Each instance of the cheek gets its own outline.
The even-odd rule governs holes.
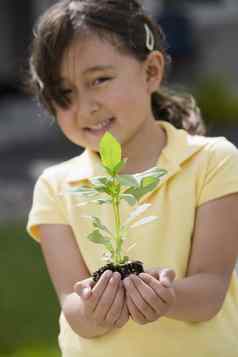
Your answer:
[[[75,130],[74,128],[74,124],[73,115],[70,110],[58,110],[57,113],[57,123],[60,129],[68,139],[72,140],[72,136]]]
[[[69,124],[73,122],[73,119],[74,115],[73,111],[69,109],[65,110],[58,108],[57,109],[56,113],[57,121],[60,127],[65,127],[69,126]]]
[[[141,86],[134,84],[129,84],[129,82],[127,86],[120,86],[116,88],[113,90],[109,91],[105,97],[105,99],[110,105],[112,110],[116,110],[119,113],[125,112],[127,111],[140,112],[145,110],[146,98],[146,94],[144,90]]]

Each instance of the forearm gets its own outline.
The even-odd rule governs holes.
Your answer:
[[[81,299],[76,293],[72,293],[65,298],[62,308],[65,317],[69,324],[76,334],[80,336],[88,339],[101,336],[109,332],[111,330],[108,328],[104,328],[99,326],[82,315],[82,304]]]
[[[225,292],[225,282],[218,276],[214,274],[207,274],[203,273],[180,279],[178,279],[173,282],[173,286],[175,290],[176,298],[176,303],[166,316],[170,318],[178,320],[198,322],[201,321],[206,321],[214,317],[220,309],[221,306],[224,300]]]

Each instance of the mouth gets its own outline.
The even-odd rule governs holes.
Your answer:
[[[94,135],[99,136],[103,134],[111,128],[113,123],[115,120],[115,118],[111,118],[106,120],[105,120],[100,123],[100,124],[93,126],[84,128],[85,131],[89,133]]]

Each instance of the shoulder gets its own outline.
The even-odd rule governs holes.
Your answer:
[[[238,150],[235,145],[225,138],[223,137],[217,137],[215,138],[205,138],[206,143],[199,154],[200,158],[199,162],[196,162],[197,184],[198,202],[198,206],[210,200],[216,199],[232,193],[238,192],[238,183],[237,179],[238,175]]]
[[[197,136],[193,136],[189,135],[189,140],[191,144],[196,146],[202,150],[199,150],[200,156],[204,158],[207,161],[212,162],[210,161],[215,162],[223,160],[230,159],[238,160],[238,150],[236,146],[234,144],[224,137],[211,137]]]
[[[84,166],[84,152],[80,155],[75,157],[58,164],[50,166],[43,171],[38,180],[40,180],[47,181],[49,185],[56,186],[63,185],[67,180],[68,177],[70,173],[75,167],[79,167],[79,169]]]

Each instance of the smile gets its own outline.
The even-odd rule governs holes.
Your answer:
[[[105,120],[98,124],[89,128],[85,128],[85,130],[93,134],[100,135],[102,134],[111,128],[113,122],[116,119],[112,118],[110,119]]]

